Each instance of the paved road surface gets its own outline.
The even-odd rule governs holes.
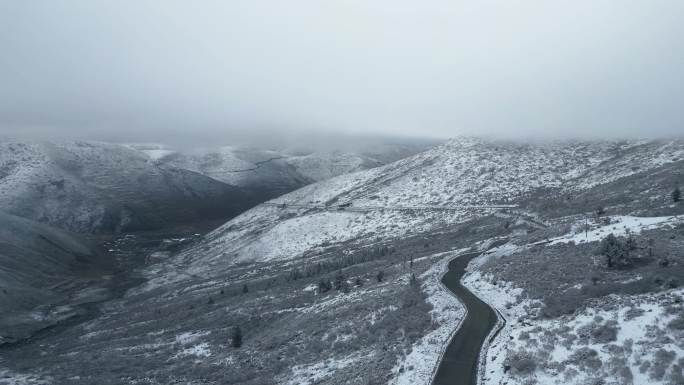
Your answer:
[[[440,363],[432,385],[477,385],[478,358],[483,343],[496,323],[497,319],[496,314],[493,309],[479,299],[467,289],[461,285],[460,280],[464,274],[467,264],[480,253],[464,254],[449,262],[448,271],[441,281],[467,306],[468,313],[459,330],[453,337]]]

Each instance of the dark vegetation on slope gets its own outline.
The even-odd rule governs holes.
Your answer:
[[[530,297],[543,300],[544,308],[541,315],[549,317],[572,313],[586,304],[588,300],[614,293],[636,294],[666,290],[684,284],[684,227],[680,225],[675,228],[652,230],[615,239],[607,232],[602,243],[539,245],[507,257],[490,261],[485,267],[486,272],[493,273],[495,277],[523,288]],[[537,242],[570,232],[569,221],[581,222],[586,217],[593,222],[609,224],[609,215],[663,216],[684,214],[684,205],[673,200],[672,192],[684,179],[684,162],[677,162],[648,171],[636,174],[577,193],[558,194],[552,191],[539,191],[532,197],[528,197],[523,204],[536,208],[541,217],[550,225],[547,229],[536,230],[516,240],[519,245]]]
[[[33,144],[15,143],[1,143],[3,151],[7,151],[0,187],[11,186],[0,189],[0,209],[12,214],[75,232],[88,233],[117,233],[159,229],[214,220],[227,220],[262,201],[270,192],[264,191],[262,196],[218,181],[198,173],[180,169],[170,169],[157,166],[143,154],[123,146],[100,143],[76,142],[63,145],[48,143]]]
[[[419,278],[437,259],[432,254],[463,247],[496,234],[503,228],[498,218],[488,217],[471,223],[450,227],[439,233],[417,234],[386,243],[376,243],[367,238],[328,246],[323,250],[294,261],[239,264],[217,277],[192,277],[167,287],[133,293],[107,306],[105,316],[89,324],[78,326],[42,340],[43,347],[31,346],[7,352],[6,356],[14,369],[41,368],[57,380],[73,384],[86,384],[96,380],[100,384],[117,384],[130,379],[153,378],[160,384],[202,378],[209,383],[277,384],[295,367],[319,362],[326,357],[358,357],[354,364],[335,370],[334,380],[346,384],[384,384],[390,376],[398,356],[408,354],[413,343],[433,327]],[[209,357],[191,355],[189,348],[207,342],[212,352]],[[176,337],[186,333],[201,333],[194,341],[188,342]],[[241,330],[241,346],[237,348],[232,345],[236,327]],[[329,288],[320,293],[320,282],[328,282]],[[39,357],[37,353],[46,348],[49,354]],[[373,352],[372,359],[363,358]]]
[[[51,307],[68,299],[68,291],[63,288],[74,284],[77,277],[84,278],[112,268],[111,263],[105,259],[92,242],[87,242],[75,235],[41,224],[0,212],[0,309],[0,344],[17,340],[68,315],[70,311],[60,312],[50,311]]]
[[[493,260],[484,266],[484,272],[495,274],[495,278],[510,282],[525,289],[526,295],[543,300],[544,306],[542,313],[546,318],[572,313],[586,304],[589,299],[596,298],[615,293],[636,294],[659,291],[684,285],[684,226],[679,228],[668,230],[652,230],[633,236],[636,245],[630,256],[631,262],[626,265],[609,267],[605,255],[600,254],[599,242],[584,244],[562,244],[551,246],[539,246],[499,259]]]
[[[531,211],[539,213],[543,218],[555,218],[576,215],[580,213],[589,213],[593,216],[598,209],[602,209],[603,214],[609,215],[627,213],[637,216],[662,216],[684,214],[684,205],[678,204],[673,206],[672,193],[678,186],[684,186],[684,161],[679,161],[661,166],[650,170],[637,173],[614,181],[578,191],[564,191],[557,189],[548,189],[540,190],[521,200],[520,205]]]

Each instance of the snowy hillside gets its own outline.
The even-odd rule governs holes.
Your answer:
[[[249,211],[229,222],[209,235],[207,245],[210,249],[197,263],[197,269],[208,268],[206,263],[224,265],[232,262],[295,258],[310,249],[328,243],[346,241],[360,236],[391,237],[413,232],[421,232],[466,220],[492,211],[464,208],[460,206],[512,203],[541,188],[562,188],[570,191],[603,182],[605,177],[602,171],[611,160],[617,160],[610,172],[625,176],[659,166],[661,162],[642,162],[640,170],[624,160],[623,152],[673,163],[684,150],[684,142],[673,142],[667,145],[656,143],[562,143],[534,146],[509,143],[490,143],[479,139],[463,138],[389,165],[363,172],[349,174],[306,187],[275,200],[279,203],[320,204],[352,203],[347,210],[295,209],[261,206]],[[453,211],[427,210],[419,212],[399,210],[415,206],[443,206],[454,207]],[[387,210],[353,211],[365,207],[383,207]]]
[[[157,159],[156,163],[167,168],[184,169],[199,173],[228,184],[248,189],[253,192],[271,197],[291,191],[312,181],[299,173],[285,160],[285,156],[277,152],[253,148],[242,148],[225,146],[215,150],[198,150],[183,152],[168,150],[169,154]],[[146,151],[151,157],[156,156]]]
[[[68,292],[56,289],[60,286],[67,286],[77,273],[92,268],[92,264],[97,261],[93,246],[72,234],[41,224],[0,212],[0,300],[0,306],[3,310],[0,315],[0,345],[29,335],[32,331],[51,325],[60,320],[74,315],[74,310],[66,306],[57,307],[53,304],[64,302],[68,297]]]
[[[153,228],[176,223],[229,217],[256,203],[253,199],[238,188],[222,183],[197,173],[184,170],[171,170],[160,167],[140,152],[120,145],[92,142],[66,142],[62,143],[5,141],[0,143],[0,209],[13,214],[78,232],[106,232]]]
[[[429,141],[395,142],[389,141],[374,146],[364,145],[354,149],[334,149],[323,150],[304,146],[300,148],[284,148],[266,149],[251,147],[225,146],[214,149],[192,149],[176,150],[169,146],[157,144],[130,144],[129,147],[142,152],[158,164],[163,166],[188,170],[205,175],[228,184],[248,189],[254,193],[264,195],[272,198],[294,190],[308,184],[348,173],[377,167],[415,154],[425,150],[437,143]]]
[[[154,262],[141,271],[147,281],[102,308],[103,315],[60,334],[48,337],[41,346],[28,346],[11,353],[16,376],[34,375],[67,383],[112,382],[146,383],[327,384],[429,384],[449,340],[466,314],[463,306],[440,281],[449,260],[470,251],[475,258],[466,271],[465,284],[506,318],[505,326],[483,353],[482,384],[540,384],[557,375],[566,383],[629,384],[676,382],[682,365],[680,278],[684,273],[684,225],[676,215],[684,213],[684,207],[670,198],[673,187],[684,182],[683,142],[570,142],[528,145],[460,137],[428,151],[377,168],[351,173],[314,183],[246,211],[177,254],[150,257]],[[612,267],[597,249],[610,232],[631,255]],[[653,321],[657,326],[642,333],[637,326]],[[235,346],[235,331],[240,330],[241,346]],[[614,320],[624,321],[624,328],[615,328]],[[545,329],[558,330],[547,336]],[[490,205],[509,205],[502,209]]]
[[[316,255],[325,255],[331,248],[357,242],[396,243],[399,238],[416,235],[429,238],[453,226],[495,213],[492,209],[479,209],[465,206],[523,202],[542,191],[550,191],[545,200],[562,193],[574,194],[598,186],[609,191],[617,191],[620,185],[617,181],[632,176],[648,181],[651,170],[655,173],[678,169],[684,149],[684,142],[578,142],[536,146],[492,142],[462,137],[423,153],[376,169],[345,175],[308,186],[273,201],[278,204],[301,204],[302,207],[259,206],[232,220],[206,237],[205,245],[179,255],[171,270],[161,266],[154,270],[144,291],[183,283],[188,274],[214,280],[232,270],[234,266],[248,263],[292,265]],[[544,219],[535,212],[529,212],[522,207],[507,214],[516,226],[534,231]],[[673,181],[660,185],[640,184],[641,191],[667,196]],[[429,367],[399,377],[414,378],[413,382],[430,380],[423,374]],[[431,351],[433,359],[437,360],[440,349],[433,346],[421,347],[417,344],[416,351]],[[667,217],[643,222],[649,224],[669,223]],[[447,211],[428,208],[449,205],[453,210]],[[596,234],[605,234],[606,229],[597,228]],[[566,242],[562,236],[550,243]],[[508,230],[503,227],[499,231],[516,231],[514,225]],[[664,210],[670,205],[659,203]],[[349,203],[344,209],[337,206]],[[506,214],[499,221],[506,222]],[[412,207],[420,210],[402,210]],[[552,222],[560,219],[545,218]],[[601,240],[594,236],[593,243]],[[319,208],[327,203],[329,208]],[[640,224],[644,221],[631,221]]]

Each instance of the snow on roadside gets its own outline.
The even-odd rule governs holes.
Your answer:
[[[582,231],[570,233],[549,240],[551,245],[574,242],[575,243],[594,242],[599,241],[609,234],[613,234],[616,236],[624,236],[629,233],[636,234],[646,230],[650,230],[660,228],[667,226],[673,226],[677,224],[684,223],[684,217],[673,216],[655,217],[614,216],[610,216],[610,224],[601,226],[586,233]]]
[[[508,375],[505,380],[512,385],[528,383],[531,378],[540,384],[559,385],[577,385],[589,383],[601,383],[609,385],[634,384],[680,384],[683,378],[681,364],[684,359],[684,346],[681,332],[667,326],[680,312],[668,310],[668,303],[681,303],[683,288],[666,292],[645,294],[636,296],[614,295],[598,300],[590,306],[575,314],[552,319],[536,320],[515,330],[508,344],[511,351],[525,351],[537,360],[536,369],[528,375]],[[490,370],[502,371],[502,367],[491,366]],[[485,383],[499,383],[494,381]]]
[[[461,321],[465,318],[465,309],[459,300],[441,283],[441,279],[448,269],[448,264],[456,255],[468,249],[463,249],[453,252],[445,253],[441,260],[419,277],[423,282],[422,289],[427,297],[427,301],[433,306],[431,313],[432,321],[439,326],[415,343],[410,353],[401,359],[392,370],[396,377],[390,383],[396,385],[411,385],[430,384],[435,370],[445,349],[453,334],[460,326]]]
[[[478,382],[484,385],[505,383],[512,385],[532,383],[548,385],[565,385],[584,384],[600,378],[606,384],[669,384],[668,376],[676,376],[678,362],[684,361],[684,345],[681,333],[666,326],[682,311],[681,304],[684,289],[635,296],[615,295],[596,300],[590,306],[575,314],[552,319],[537,319],[536,314],[541,302],[526,299],[522,289],[513,287],[510,283],[495,280],[492,275],[484,275],[475,269],[488,257],[484,255],[479,257],[469,266],[471,270],[463,279],[464,285],[486,302],[497,309],[506,320],[506,324],[484,354],[484,377]],[[508,360],[517,352],[523,352],[535,362],[532,372],[527,374],[513,374]],[[595,341],[585,335],[614,324],[616,332],[614,339],[609,338],[605,341]],[[643,228],[668,222],[653,218],[645,221],[629,220],[620,223],[636,224],[630,229]],[[668,303],[680,304],[679,311],[668,310]],[[671,362],[661,363],[663,359],[656,354],[671,358]],[[657,371],[667,374],[657,378]]]
[[[464,286],[470,290],[482,300],[497,310],[504,319],[506,323],[489,345],[481,358],[485,363],[484,369],[485,377],[479,379],[479,384],[500,384],[505,375],[503,370],[508,348],[508,341],[521,322],[525,322],[536,305],[534,301],[522,299],[523,289],[513,287],[510,283],[499,281],[494,284],[491,275],[483,275],[478,271],[470,271],[462,280]],[[477,262],[484,257],[478,257],[470,267],[477,266]]]
[[[505,257],[521,250],[525,246],[518,246],[508,243],[491,249],[474,259],[468,266],[468,271],[462,280],[462,284],[483,301],[497,310],[504,319],[505,323],[491,343],[485,347],[480,359],[485,363],[483,369],[486,377],[479,377],[479,384],[500,384],[504,377],[503,367],[508,348],[507,344],[510,339],[510,335],[516,330],[518,324],[525,321],[538,305],[538,301],[533,301],[523,298],[523,289],[515,287],[507,282],[500,281],[496,282],[491,275],[484,275],[477,269],[490,259]]]

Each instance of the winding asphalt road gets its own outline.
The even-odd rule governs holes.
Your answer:
[[[473,253],[460,256],[451,261],[448,266],[448,271],[442,279],[442,283],[460,299],[466,307],[468,312],[466,317],[459,329],[452,338],[442,358],[433,381],[433,385],[477,385],[478,359],[483,344],[497,321],[497,317],[495,311],[477,297],[460,283],[462,277],[469,262],[480,253]]]

